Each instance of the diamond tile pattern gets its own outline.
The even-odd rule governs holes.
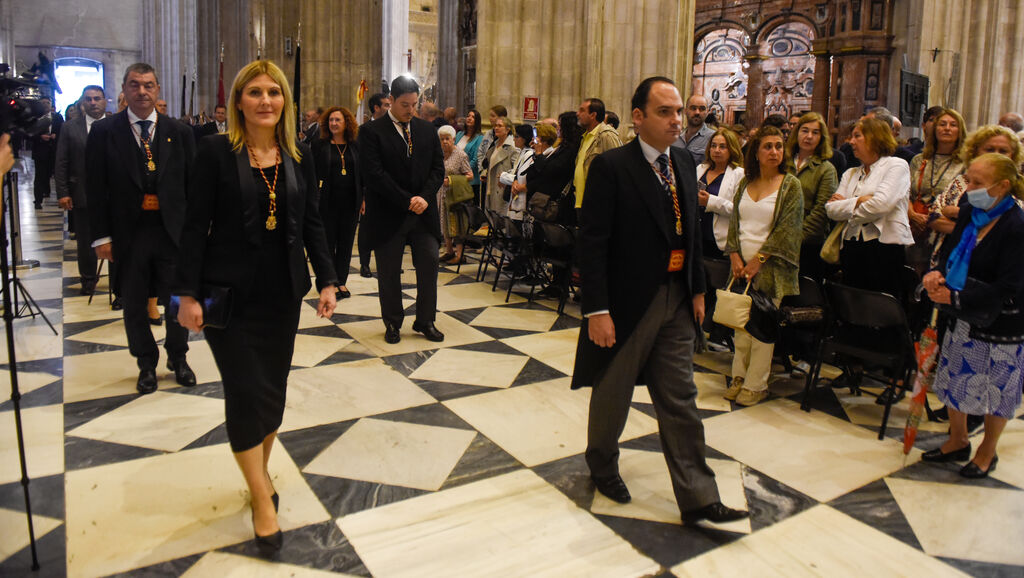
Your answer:
[[[962,572],[1018,577],[1024,570],[1020,546],[1024,533],[1024,421],[1012,420],[1000,441],[1000,466],[988,480],[971,484],[958,478],[955,467],[919,463],[919,452],[941,443],[946,424],[923,423],[916,448],[905,463],[897,440],[905,409],[896,407],[886,441],[874,439],[881,411],[870,399],[823,387],[810,414],[798,409],[800,382],[778,372],[771,383],[772,399],[747,409],[721,399],[731,367],[731,353],[708,353],[697,356],[697,404],[705,423],[708,458],[726,505],[751,508],[751,519],[720,526],[681,527],[647,389],[638,386],[622,440],[620,468],[634,501],[622,506],[595,494],[584,460],[589,390],[569,390],[579,326],[580,307],[571,301],[561,317],[550,299],[527,304],[528,287],[518,286],[507,304],[502,286],[473,282],[474,264],[440,271],[437,323],[448,339],[436,344],[413,332],[407,318],[400,345],[384,343],[375,279],[348,278],[352,299],[342,301],[334,319],[318,319],[309,303],[303,305],[281,436],[269,468],[280,499],[285,548],[275,561],[260,560],[253,545],[246,486],[226,443],[219,372],[202,337],[192,340],[189,358],[201,385],[181,389],[161,365],[159,393],[139,397],[135,391],[136,365],[127,351],[120,313],[109,310],[106,275],[92,304],[79,294],[73,242],[64,231],[64,214],[48,199],[42,211],[22,211],[25,257],[41,260],[42,268],[24,272],[27,287],[59,330],[55,337],[41,318],[15,320],[23,421],[36,527],[47,575],[327,576],[513,575],[517,576],[958,575]],[[30,575],[12,403],[0,404],[0,575]],[[22,207],[31,207],[31,173],[21,178]],[[416,280],[407,255],[403,282]],[[2,347],[0,371],[9,370]],[[416,291],[406,285],[407,306]]]

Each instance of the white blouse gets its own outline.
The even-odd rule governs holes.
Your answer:
[[[748,262],[756,256],[767,239],[772,227],[778,195],[778,191],[755,202],[744,189],[741,193],[738,209],[739,213],[739,240],[741,255],[744,261]]]
[[[913,245],[914,241],[911,232],[907,213],[910,189],[910,175],[908,163],[900,158],[887,156],[875,162],[867,172],[863,166],[849,169],[844,173],[836,191],[843,199],[826,203],[826,212],[831,220],[848,223],[843,235],[844,240],[858,239],[868,241],[877,239],[884,244]],[[873,197],[857,206],[857,198],[870,193]]]

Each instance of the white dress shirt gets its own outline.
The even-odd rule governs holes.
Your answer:
[[[898,157],[884,156],[868,167],[861,166],[849,169],[844,173],[836,192],[844,199],[825,203],[826,211],[830,219],[838,222],[847,221],[847,226],[843,236],[844,240],[858,239],[863,241],[878,240],[884,244],[913,245],[914,241],[910,228],[907,212],[909,202],[910,182],[909,165]],[[873,197],[857,206],[857,198],[870,193]]]

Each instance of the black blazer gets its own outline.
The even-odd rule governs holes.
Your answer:
[[[54,138],[48,141],[43,140],[40,134],[31,138],[31,147],[33,160],[47,162],[52,162],[55,157],[57,145],[61,134],[62,128],[65,123],[64,119],[61,114],[52,111],[51,116],[49,134],[53,134]]]
[[[86,162],[85,155],[87,136],[86,118],[83,114],[64,124],[57,146],[56,160],[54,175],[58,198],[71,197],[75,208],[87,208],[88,204],[86,192]]]
[[[322,215],[334,214],[332,200],[330,194],[333,179],[340,176],[330,171],[331,150],[334,146],[328,140],[318,139],[313,142],[311,149],[317,177],[319,204]],[[349,143],[349,151],[352,156],[352,166],[347,166],[347,170],[353,171],[354,182],[356,195],[353,206],[346,208],[352,211],[353,216],[358,216],[358,212],[363,199],[363,187],[362,172],[359,165],[360,157],[359,153],[358,142]]]
[[[436,130],[430,122],[413,117],[410,124],[413,154],[409,157],[406,143],[392,122],[389,114],[366,123],[360,131],[358,141],[361,157],[360,168],[365,189],[366,212],[363,223],[367,230],[365,239],[369,248],[376,248],[394,236],[406,219],[419,219],[432,234],[441,239],[437,194],[445,175],[442,151]],[[421,196],[429,205],[423,213],[416,215],[408,209],[412,196]]]
[[[997,304],[1002,304],[1002,312],[992,325],[984,328],[972,327],[972,337],[993,342],[1020,342],[1024,337],[1024,249],[1024,212],[1016,205],[1001,216],[981,241],[975,245],[968,267],[968,278],[959,296],[960,308],[967,315],[988,310]],[[954,230],[944,240],[940,250],[937,269],[945,276],[949,256],[959,243],[964,230],[971,219],[971,206],[966,203],[967,195],[963,195],[960,205],[960,213]]]
[[[141,213],[144,192],[143,169],[139,149],[130,125],[127,110],[97,121],[89,132],[86,149],[87,183],[87,194],[93,240],[110,236],[114,242],[115,261],[124,255]],[[159,114],[153,141],[156,149],[157,189],[163,223],[172,240],[177,244],[185,221],[186,189],[195,153],[195,146],[191,128],[167,116]]]
[[[583,314],[604,310],[610,312],[616,331],[616,345],[611,348],[599,348],[589,338],[588,321],[584,319],[580,334],[572,387],[592,386],[622,344],[626,342],[652,301],[660,285],[666,282],[670,251],[670,230],[665,211],[664,190],[643,154],[639,139],[608,151],[593,159],[587,178],[580,239],[579,264],[583,292],[582,309]],[[683,228],[683,241],[686,257],[682,274],[691,297],[706,292],[697,202],[696,171],[693,159],[685,150],[671,146],[671,157],[677,181]]]
[[[230,287],[243,300],[261,267],[262,232],[265,226],[256,196],[259,192],[246,148],[233,152],[227,134],[206,137],[200,141],[194,173],[189,185],[187,222],[182,235],[176,279],[171,294],[198,297],[203,283]],[[323,226],[317,206],[316,178],[310,151],[300,143],[301,162],[297,163],[282,151],[282,171],[278,186],[287,196],[287,216],[286,220],[289,268],[294,298],[301,299],[311,286],[307,265],[306,253],[317,277],[317,290],[336,283],[337,279],[328,251]]]

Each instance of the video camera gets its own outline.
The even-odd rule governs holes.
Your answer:
[[[52,110],[40,100],[47,95],[50,84],[33,75],[27,78],[9,78],[5,75],[10,71],[9,65],[0,63],[0,133],[10,133],[14,136],[36,136],[48,130],[49,121],[46,117]]]

